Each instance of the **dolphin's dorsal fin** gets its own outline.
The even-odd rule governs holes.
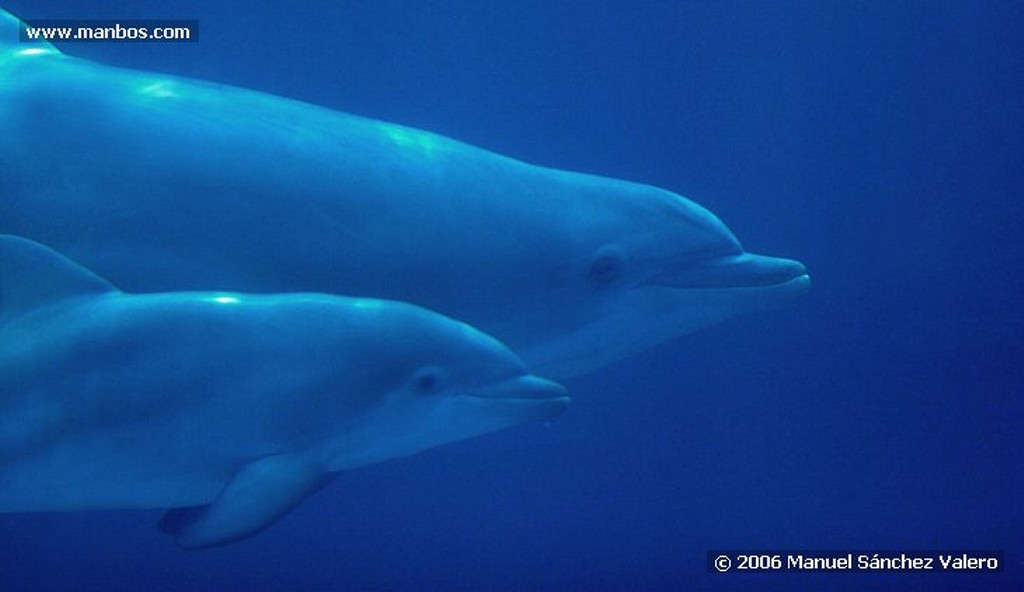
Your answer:
[[[116,288],[104,279],[57,252],[41,244],[21,237],[0,234],[0,323],[7,320],[46,305],[70,298],[114,292]]]
[[[178,544],[185,548],[204,548],[226,544],[254,535],[272,524],[308,496],[328,483],[336,474],[325,472],[316,465],[308,463],[287,454],[263,457],[243,467],[233,478],[212,504],[205,506],[174,509],[167,512],[160,522],[160,529],[173,536]]]
[[[0,9],[0,61],[6,53],[28,50],[33,53],[48,53],[57,54],[61,53],[52,44],[45,40],[22,41],[21,37],[22,21],[10,13]]]

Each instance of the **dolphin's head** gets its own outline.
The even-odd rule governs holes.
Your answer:
[[[570,401],[565,388],[556,383],[531,374],[519,357],[498,340],[466,324],[412,305],[395,302],[382,302],[388,314],[371,317],[371,336],[377,342],[366,350],[366,367],[372,374],[368,396],[375,398],[372,409],[356,429],[343,437],[336,468],[347,468],[413,454],[432,447],[469,438],[528,421],[546,419],[564,410]]]
[[[560,378],[585,372],[658,343],[742,313],[774,306],[806,293],[811,282],[804,266],[795,261],[746,253],[732,232],[711,212],[684,197],[651,186],[569,173],[572,177],[570,197],[586,205],[570,209],[560,222],[561,233],[574,239],[561,245],[561,253],[552,253],[562,270],[547,322],[553,327],[560,323],[564,338],[521,348],[520,353],[536,371]]]

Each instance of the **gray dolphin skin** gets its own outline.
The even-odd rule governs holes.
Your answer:
[[[399,457],[527,421],[547,419],[570,403],[562,386],[530,374],[519,358],[500,342],[460,322],[406,303],[315,294],[261,295],[202,293],[127,294],[51,249],[22,238],[0,235],[0,512],[136,508],[173,508],[160,524],[182,547],[206,547],[234,541],[262,530],[319,487],[336,472]]]
[[[579,375],[662,342],[734,316],[787,302],[806,291],[811,283],[803,265],[795,261],[746,253],[729,229],[708,210],[674,193],[646,185],[530,165],[437,135],[238,88],[104,66],[68,56],[44,43],[19,43],[17,18],[0,15],[0,183],[0,232],[27,237],[50,246],[130,291],[214,290],[348,294],[410,302],[469,323],[508,344],[535,372],[558,379]]]

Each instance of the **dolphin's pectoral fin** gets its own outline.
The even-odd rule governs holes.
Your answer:
[[[209,504],[195,506],[176,508],[167,511],[157,524],[160,530],[173,537],[176,537],[191,524],[200,519],[203,514],[210,508]]]
[[[186,548],[202,548],[227,544],[255,534],[268,527],[307,497],[328,483],[335,474],[323,472],[322,467],[298,460],[292,455],[277,455],[264,458],[249,464],[237,473],[211,505],[172,509],[158,523],[161,529],[174,537],[179,545]]]

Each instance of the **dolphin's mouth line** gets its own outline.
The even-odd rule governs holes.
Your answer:
[[[810,278],[804,265],[796,261],[747,253],[742,253],[697,262],[689,261],[684,266],[674,266],[657,274],[642,284],[668,288],[689,289],[723,289],[768,288],[783,286],[787,284],[808,282]]]
[[[558,403],[567,404],[571,402],[571,398],[567,395],[546,397],[532,397],[528,396],[516,397],[493,397],[465,394],[461,396],[467,399],[492,403]]]
[[[696,291],[703,290],[740,290],[749,289],[751,290],[777,288],[809,282],[810,278],[809,274],[805,273],[781,281],[769,283],[745,284],[728,283],[716,284],[709,283],[704,285],[679,285],[654,281],[641,284],[647,286],[681,290],[692,290]]]

